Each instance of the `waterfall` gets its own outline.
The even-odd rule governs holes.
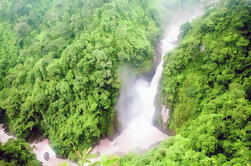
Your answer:
[[[161,61],[157,67],[154,75],[151,82],[149,82],[143,78],[139,78],[135,80],[124,89],[122,88],[120,99],[121,99],[120,105],[125,116],[121,116],[121,121],[123,128],[120,134],[113,141],[106,139],[101,140],[100,144],[94,148],[92,152],[94,153],[98,151],[101,154],[108,155],[116,153],[117,154],[123,153],[123,154],[127,153],[131,151],[136,152],[142,152],[148,149],[153,145],[167,138],[168,136],[160,131],[160,130],[153,125],[153,120],[154,114],[156,109],[154,104],[158,89],[159,84],[163,70],[164,58],[167,52],[171,51],[176,46],[177,40],[179,33],[181,24],[192,19],[192,18],[196,17],[202,13],[201,11],[196,11],[191,14],[183,16],[182,19],[177,19],[178,21],[169,24],[165,34],[161,42],[162,46],[162,50]],[[55,153],[49,144],[49,142],[47,139],[30,145],[35,147],[33,150],[39,160],[45,165],[56,165],[59,163],[66,162],[72,165],[77,165],[69,160],[58,159]],[[4,130],[2,125],[0,123],[0,142],[5,142],[9,139],[14,137],[13,136],[9,136]],[[43,156],[46,151],[50,154],[50,161],[45,161]]]
[[[184,23],[198,16],[202,13],[201,10],[196,10],[188,14],[184,12],[182,16],[169,23],[167,27],[166,31],[161,42],[162,48],[161,61],[157,67],[154,75],[150,83],[142,77],[140,77],[133,81],[128,81],[129,83],[122,87],[120,98],[118,114],[120,114],[118,118],[123,128],[119,136],[118,136],[112,141],[105,139],[101,140],[100,144],[94,148],[94,152],[98,151],[102,154],[106,154],[107,155],[115,153],[127,153],[132,151],[135,152],[140,152],[144,151],[148,149],[153,145],[167,138],[168,136],[160,131],[160,130],[153,125],[153,119],[156,108],[155,107],[155,100],[158,90],[159,83],[162,75],[164,60],[164,56],[170,51],[176,47],[176,45],[180,31],[180,26]],[[130,79],[130,72],[129,77]]]

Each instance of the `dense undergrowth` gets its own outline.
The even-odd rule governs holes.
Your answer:
[[[214,165],[225,166],[234,165],[238,166],[249,165],[251,160],[251,152],[250,148],[251,136],[251,53],[250,49],[251,45],[250,41],[251,35],[251,5],[249,0],[225,0],[219,2],[213,9],[209,10],[201,17],[190,23],[183,25],[183,31],[178,48],[166,56],[163,78],[161,84],[161,91],[164,103],[170,107],[171,111],[170,123],[168,127],[177,131],[177,135],[161,143],[159,147],[142,155],[137,155],[131,154],[124,157],[120,160],[120,165],[125,166],[164,166],[168,165],[173,166],[189,166]]]
[[[74,146],[79,150],[89,147],[102,137],[113,133],[114,110],[120,86],[118,75],[118,67],[125,64],[129,65],[139,72],[146,71],[150,68],[155,43],[159,40],[161,20],[169,18],[164,14],[158,13],[153,1],[131,0],[20,0],[15,1],[4,0],[0,1],[0,122],[7,123],[10,131],[19,137],[27,139],[36,137],[38,133],[49,138],[57,153],[65,157],[74,155]],[[251,10],[249,0],[220,0],[219,4],[191,23],[183,24],[179,47],[166,56],[165,64],[161,89],[163,103],[170,107],[171,115],[168,127],[177,131],[177,135],[163,142],[156,148],[142,155],[129,154],[123,157],[105,161],[103,165],[142,166],[189,165],[247,165],[250,160],[251,127],[250,123],[251,107],[251,64],[250,41]],[[6,145],[0,145],[0,154],[12,153],[5,157],[0,156],[0,164],[11,162],[17,165],[24,165],[37,164],[27,145],[21,141],[10,140]],[[174,0],[164,6],[170,13],[183,2]],[[15,160],[18,155],[13,149],[20,149],[24,151],[19,154],[25,156]],[[8,160],[13,153],[13,161]],[[192,3],[197,0],[185,0]]]
[[[151,60],[156,42],[160,33],[156,12],[149,1],[116,0],[78,0],[74,1],[68,0],[20,0],[16,1],[2,0],[0,4],[0,108],[1,121],[4,116],[11,133],[22,138],[36,137],[38,133],[48,137],[59,154],[65,156],[73,151],[73,144],[80,149],[93,145],[100,138],[112,133],[114,110],[120,86],[118,75],[118,66],[124,64],[130,65],[139,71],[147,71],[151,66]]]
[[[41,166],[41,163],[37,161],[35,156],[32,152],[30,145],[23,140],[19,139],[12,139],[3,145],[2,145],[0,141],[0,166]]]

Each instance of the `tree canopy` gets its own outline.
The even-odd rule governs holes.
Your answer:
[[[233,165],[249,165],[251,158],[250,141],[251,135],[251,102],[250,98],[251,76],[251,64],[250,43],[251,31],[250,27],[251,19],[251,7],[249,0],[225,0],[219,2],[216,6],[207,11],[199,18],[183,25],[179,46],[173,51],[166,56],[161,87],[162,102],[170,108],[171,114],[168,126],[169,129],[176,130],[177,135],[166,140],[157,147],[143,155],[130,154],[120,159],[120,165],[125,166],[162,166],[167,165],[178,166],[182,165],[186,166],[191,165],[195,166],[208,165],[224,166]]]
[[[23,140],[19,139],[10,139],[8,142],[3,145],[2,144],[0,141],[0,165],[3,166],[41,166],[41,164],[40,162],[36,160],[35,156],[32,152],[30,145]]]
[[[155,44],[159,41],[163,30],[162,21],[176,14],[177,6],[184,10],[184,3],[193,3],[200,0],[171,0],[163,3],[161,0],[30,0],[0,0],[0,121],[6,123],[10,132],[20,138],[28,140],[38,135],[49,138],[53,147],[59,155],[73,159],[75,154],[75,146],[78,152],[84,152],[81,158],[89,155],[89,151],[84,151],[95,144],[98,140],[114,133],[115,109],[121,84],[118,74],[120,66],[127,65],[134,69],[138,74],[151,70]],[[104,165],[139,166],[192,165],[245,165],[250,164],[251,112],[251,61],[250,43],[251,7],[249,0],[220,0],[215,6],[208,2],[208,7],[203,16],[183,25],[179,37],[179,46],[165,57],[163,76],[160,86],[162,103],[170,108],[170,119],[168,128],[176,131],[177,135],[166,140],[152,150],[141,155],[129,154],[121,158],[116,157],[106,158],[100,162]],[[19,139],[10,141],[0,147],[0,165],[39,165],[35,159],[27,143]],[[160,9],[155,7],[158,3],[163,4]]]
[[[73,151],[72,143],[80,149],[91,146],[100,138],[112,132],[114,112],[120,86],[120,81],[118,77],[118,66],[125,64],[132,66],[138,71],[145,71],[150,69],[154,46],[159,37],[160,29],[156,20],[157,15],[154,8],[150,1],[112,0],[79,0],[75,1],[67,0],[52,0],[48,1],[40,0],[20,0],[16,1],[2,0],[0,6],[0,112],[4,112],[10,131],[17,136],[26,139],[32,136],[32,133],[40,133],[49,138],[60,155],[67,156]]]

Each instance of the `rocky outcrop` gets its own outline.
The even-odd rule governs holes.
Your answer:
[[[46,152],[45,151],[44,156],[45,161],[48,161],[50,157],[48,152]]]

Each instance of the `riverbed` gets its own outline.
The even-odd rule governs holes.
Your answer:
[[[132,152],[137,153],[142,153],[156,145],[163,140],[169,138],[166,134],[153,125],[153,118],[156,110],[155,103],[157,92],[163,69],[164,57],[167,53],[176,47],[177,42],[180,31],[180,27],[183,23],[192,19],[198,16],[202,13],[201,10],[195,10],[188,14],[186,13],[172,20],[168,26],[161,42],[162,48],[162,53],[161,60],[152,79],[148,80],[140,76],[130,81],[130,84],[125,80],[121,89],[119,103],[120,107],[118,107],[118,118],[123,128],[117,136],[112,141],[106,138],[101,140],[97,146],[93,148],[92,153],[99,153],[100,156],[113,154],[122,155]],[[69,166],[76,166],[77,164],[69,160],[58,158],[54,150],[50,145],[50,141],[47,139],[38,142],[34,142],[30,144],[37,159],[43,163],[43,166],[56,166],[63,163],[68,163]],[[4,129],[2,124],[0,124],[0,142],[5,143],[10,139],[15,139],[15,136],[8,135]],[[163,115],[163,121],[167,123],[169,113],[167,109],[162,109],[165,111],[160,113]],[[46,159],[45,154],[47,153],[48,158]],[[101,159],[99,157],[93,161]]]

